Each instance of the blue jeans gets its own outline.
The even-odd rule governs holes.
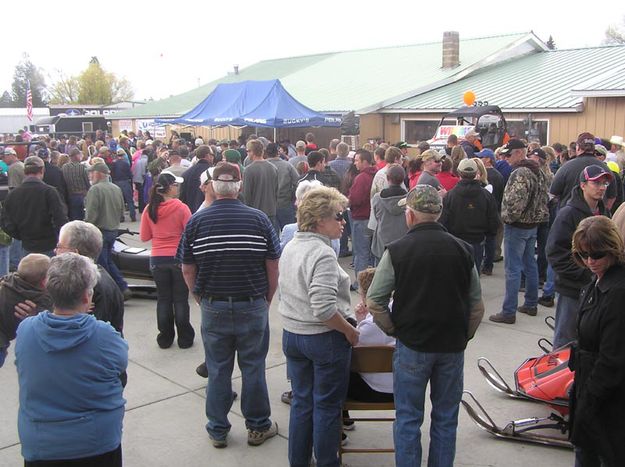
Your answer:
[[[113,261],[112,257],[113,245],[119,233],[115,230],[103,230],[101,229],[103,240],[102,250],[98,258],[97,263],[103,267],[108,272],[122,292],[129,287],[128,286],[121,273]]]
[[[14,238],[9,248],[9,268],[14,271],[17,270],[18,265],[21,260],[25,255],[25,253],[23,249],[21,240],[19,240]]]
[[[516,313],[518,305],[518,296],[521,280],[521,271],[525,274],[526,279],[525,286],[524,305],[530,307],[537,307],[538,295],[538,275],[535,251],[537,228],[524,229],[505,224],[504,229],[504,251],[505,283],[505,296],[502,309],[503,314],[512,315]]]
[[[320,334],[306,335],[296,334],[283,330],[283,351],[287,359],[287,372],[290,377],[293,394],[290,413],[288,457],[291,467],[308,467],[313,447],[318,467],[339,466],[338,453],[342,423],[341,412],[342,406],[347,393],[351,355],[351,346],[342,333],[331,331]]]
[[[577,337],[578,299],[559,294],[557,299],[555,319],[554,339],[553,344],[554,349],[562,346],[576,339]]]
[[[547,238],[549,234],[550,226],[549,222],[545,222],[540,224],[537,228],[537,263],[539,278],[546,278],[547,269],[548,265],[545,248],[547,242]]]
[[[84,220],[84,201],[85,195],[78,193],[68,194],[68,217],[70,221],[75,220]]]
[[[232,405],[232,372],[236,355],[242,378],[241,407],[248,430],[265,431],[271,427],[271,412],[265,374],[265,361],[269,345],[268,304],[264,298],[243,302],[215,301],[204,297],[201,302],[201,331],[205,353],[205,360],[208,373],[208,384],[206,390],[206,413],[208,420],[206,428],[211,437],[218,440],[224,440],[231,428],[227,415]]]
[[[372,241],[371,230],[367,228],[368,220],[352,220],[352,239],[354,263],[354,272],[356,279],[354,283],[357,286],[357,281],[358,273],[373,264],[371,254],[371,239]]]
[[[543,296],[548,297],[553,297],[555,294],[555,273],[552,267],[548,263],[545,282],[543,286]]]
[[[486,270],[491,270],[492,272],[493,267],[495,254],[496,244],[496,235],[487,235],[485,239],[484,246],[484,255],[483,268]]]
[[[422,458],[421,435],[421,427],[424,417],[424,410],[426,387],[430,383],[430,397],[432,404],[428,461],[428,467],[440,467],[453,466],[455,455],[459,406],[463,389],[464,352],[452,353],[428,353],[415,351],[405,346],[397,339],[393,365],[393,371],[395,394],[396,419],[394,426],[395,459],[397,467],[420,467]]]
[[[285,225],[291,224],[296,222],[295,213],[295,209],[294,204],[290,206],[281,208],[277,208],[276,212],[276,216],[279,228],[278,233],[282,231],[282,230]]]
[[[118,186],[121,190],[124,198],[124,202],[127,204],[130,218],[132,221],[136,221],[136,215],[134,201],[133,196],[133,192],[131,184],[129,180],[120,180],[113,183]]]
[[[6,276],[9,272],[9,263],[10,249],[10,245],[0,245],[0,277]]]

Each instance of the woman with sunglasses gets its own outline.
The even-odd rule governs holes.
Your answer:
[[[571,440],[576,447],[576,465],[582,467],[593,466],[625,466],[625,397],[625,308],[625,257],[623,240],[613,222],[605,216],[594,216],[582,220],[572,238],[574,259],[577,264],[590,270],[593,275],[593,282],[583,289],[580,297],[578,323],[578,343],[569,365],[575,372],[574,392],[571,396]]]
[[[348,199],[333,188],[319,187],[311,190],[303,196],[297,210],[297,222],[299,230],[285,247],[280,260],[280,301],[279,310],[283,318],[283,351],[287,359],[287,372],[291,380],[293,395],[290,414],[288,455],[290,465],[308,465],[314,448],[317,465],[339,466],[338,453],[341,425],[341,410],[347,391],[352,346],[357,344],[359,335],[350,302],[350,277],[339,265],[330,240],[340,238],[345,224],[343,214]]]
[[[142,241],[152,240],[150,267],[157,289],[157,324],[159,332],[157,342],[160,348],[170,348],[175,337],[174,324],[177,331],[179,348],[192,347],[195,333],[189,319],[188,289],[183,279],[180,262],[176,258],[176,251],[184,229],[191,215],[189,208],[177,198],[179,186],[184,180],[165,170],[159,174],[150,190],[148,204],[141,217],[140,236]]]

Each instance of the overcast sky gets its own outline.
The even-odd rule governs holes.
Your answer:
[[[456,30],[464,38],[533,31],[545,42],[552,35],[559,49],[600,45],[610,24],[624,25],[625,1],[566,2],[526,0],[499,2],[446,1],[432,2],[385,0],[319,0],[306,2],[299,0],[171,1],[140,2],[109,0],[103,2],[53,1],[34,0],[28,3],[9,1],[2,4],[2,39],[0,43],[0,92],[10,90],[14,68],[24,52],[28,53],[32,62],[43,70],[48,85],[57,79],[59,72],[68,75],[77,74],[87,66],[91,56],[96,56],[106,70],[129,79],[134,88],[136,99],[161,98],[180,93],[225,75],[237,63],[242,68],[261,60],[335,51],[441,41],[443,31]]]

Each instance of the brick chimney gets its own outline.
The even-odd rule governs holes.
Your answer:
[[[448,31],[443,33],[442,52],[442,69],[451,69],[459,66],[459,33],[456,31]]]

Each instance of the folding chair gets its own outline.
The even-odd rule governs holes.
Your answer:
[[[359,346],[353,348],[352,352],[351,367],[351,372],[362,373],[392,373],[392,364],[394,347],[390,346]],[[373,403],[356,401],[348,398],[344,404],[343,409],[350,411],[350,419],[356,422],[393,422],[396,418],[382,417],[378,418],[366,417],[357,418],[352,415],[351,412],[356,411],[386,411],[395,410],[394,402]],[[391,453],[395,451],[394,448],[347,448],[340,445],[339,450],[339,459],[342,466],[343,454],[350,453]]]

